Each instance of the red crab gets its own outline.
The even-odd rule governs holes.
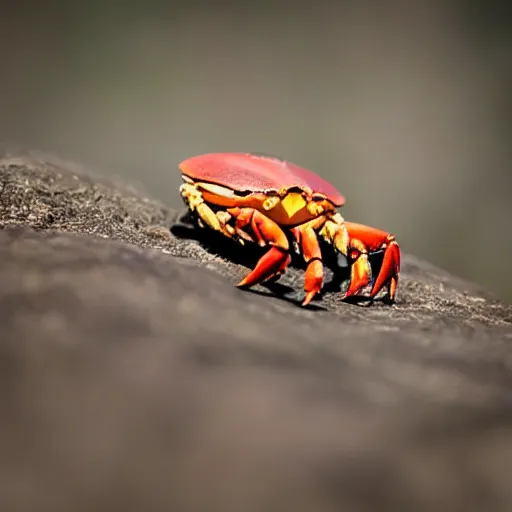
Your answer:
[[[305,275],[305,297],[302,305],[307,305],[322,288],[324,272],[318,234],[334,246],[336,250],[346,256],[351,268],[351,280],[344,297],[356,295],[370,284],[371,270],[368,255],[380,251],[384,253],[380,271],[373,282],[369,297],[374,298],[384,287],[388,287],[388,298],[392,302],[395,297],[400,267],[400,248],[393,235],[375,228],[344,221],[336,209],[345,204],[345,199],[336,188],[314,173],[289,162],[271,157],[245,153],[214,153],[196,156],[183,161],[179,166],[184,181],[179,190],[189,209],[196,213],[200,223],[242,243],[248,241],[271,247],[259,260],[253,270],[239,283],[238,287],[249,287],[284,273],[291,259],[288,232],[297,243],[307,265]]]

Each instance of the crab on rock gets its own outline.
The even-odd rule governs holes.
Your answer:
[[[388,298],[392,303],[395,297],[400,267],[400,248],[393,235],[375,228],[345,221],[337,211],[346,201],[336,188],[313,172],[277,158],[245,153],[213,153],[196,156],[183,161],[179,166],[184,183],[179,187],[182,197],[189,209],[195,213],[201,226],[207,226],[243,244],[247,241],[270,247],[244,279],[239,283],[238,287],[249,287],[282,274],[291,260],[289,240],[295,241],[306,262],[303,305],[307,305],[322,288],[324,272],[318,234],[346,257],[351,269],[350,283],[344,297],[355,296],[370,284],[371,270],[369,255],[383,250],[382,266],[372,285],[370,297],[374,298],[384,287],[388,286]]]

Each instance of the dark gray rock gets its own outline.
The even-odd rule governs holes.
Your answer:
[[[376,302],[370,306],[343,303],[338,292],[328,292],[309,309],[300,308],[302,269],[292,267],[280,284],[248,293],[233,286],[247,270],[247,252],[185,228],[167,229],[180,219],[177,213],[123,184],[110,183],[56,159],[25,156],[0,160],[0,380],[0,510],[33,510],[319,511],[359,510],[470,511],[509,511],[512,507],[512,488],[508,480],[512,466],[512,308],[475,287],[406,254],[396,306]]]

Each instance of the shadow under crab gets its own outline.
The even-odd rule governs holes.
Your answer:
[[[179,238],[197,241],[207,251],[231,262],[250,269],[254,267],[261,257],[268,251],[268,247],[261,247],[255,243],[248,243],[244,245],[216,231],[200,226],[198,215],[186,208],[170,228],[171,233]],[[315,304],[310,303],[308,307],[316,310],[325,309],[318,304],[326,294],[344,294],[350,285],[351,272],[350,263],[342,254],[332,251],[331,245],[320,239],[320,245],[323,255],[323,263],[325,270],[325,281],[322,289],[314,300]],[[249,289],[245,291],[259,295],[273,296],[299,306],[303,303],[300,297],[302,290],[297,289],[298,278],[290,279],[289,273],[281,276],[276,276],[260,284],[260,287],[266,288],[271,294],[255,289]],[[386,292],[382,291],[377,297],[372,298],[366,294],[344,297],[343,302],[353,305],[367,306],[375,302],[390,304],[389,298]],[[302,273],[306,271],[307,265],[299,250],[290,251],[291,261],[288,268]],[[373,275],[378,275],[382,265],[384,252],[380,251],[369,255],[370,266]],[[287,233],[291,247],[294,247],[294,240],[291,233]],[[373,279],[371,279],[368,288],[373,285]]]

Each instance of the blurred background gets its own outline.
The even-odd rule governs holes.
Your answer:
[[[55,153],[137,182],[168,205],[180,208],[178,163],[188,156],[209,151],[255,151],[276,155],[312,169],[331,180],[347,198],[344,217],[395,232],[404,250],[482,285],[507,300],[512,300],[512,269],[508,268],[512,245],[512,192],[511,151],[512,77],[510,3],[493,1],[349,0],[231,2],[119,1],[19,1],[0,7],[0,142]]]

